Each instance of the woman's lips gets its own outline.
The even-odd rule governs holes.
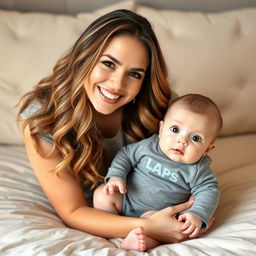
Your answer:
[[[98,86],[99,92],[102,99],[104,101],[108,103],[114,104],[115,103],[121,98],[121,95],[114,94],[105,89],[102,88]]]

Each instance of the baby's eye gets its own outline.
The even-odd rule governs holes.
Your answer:
[[[193,135],[193,133],[191,136],[191,140],[195,142],[202,142],[202,140],[201,136],[197,135]]]
[[[132,71],[128,73],[130,74],[129,75],[137,79],[142,79],[142,75],[138,72]]]
[[[174,133],[179,133],[180,131],[179,127],[177,126],[174,126],[170,127],[170,130]]]
[[[111,61],[101,61],[102,64],[108,67],[113,68],[114,68],[115,64]]]

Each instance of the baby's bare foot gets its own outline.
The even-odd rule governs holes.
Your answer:
[[[126,250],[145,251],[146,249],[146,237],[144,233],[144,229],[142,227],[138,227],[138,228],[132,230],[127,236],[121,243],[121,248]]]

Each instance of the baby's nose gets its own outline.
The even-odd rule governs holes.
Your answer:
[[[187,146],[188,142],[187,138],[184,136],[181,135],[177,137],[177,141],[178,143],[183,145],[186,146]]]

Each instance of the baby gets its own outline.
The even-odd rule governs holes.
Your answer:
[[[187,94],[174,100],[168,109],[164,118],[160,123],[159,134],[155,134],[150,137],[139,142],[127,145],[120,150],[115,157],[109,169],[105,180],[107,185],[98,187],[94,194],[94,207],[117,214],[136,217],[147,217],[160,209],[187,201],[192,194],[195,200],[193,206],[178,216],[178,221],[183,223],[181,229],[183,233],[188,234],[190,238],[196,237],[202,227],[207,227],[209,221],[216,209],[219,199],[219,192],[216,178],[209,167],[211,160],[207,153],[215,147],[214,142],[222,127],[222,118],[219,110],[215,103],[207,97],[197,94]],[[138,227],[130,232],[121,244],[121,248],[128,250],[144,251],[155,247],[161,243],[144,235],[143,227]]]

